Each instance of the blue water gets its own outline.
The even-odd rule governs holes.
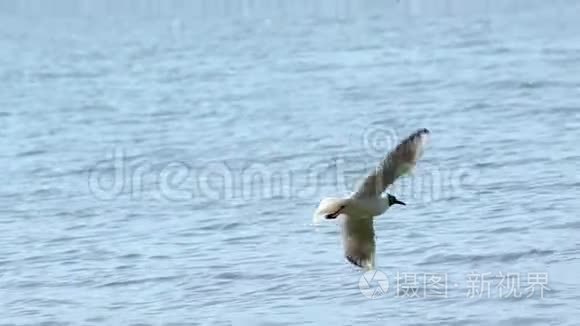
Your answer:
[[[191,2],[156,3],[111,2],[0,2],[0,325],[577,325],[580,317],[580,219],[580,32],[579,5],[564,1],[462,2],[464,1],[399,1],[386,2]],[[358,288],[362,273],[342,257],[339,226],[335,222],[312,226],[312,212],[322,197],[346,195],[396,142],[422,126],[431,129],[431,141],[413,177],[402,179],[390,190],[408,206],[393,208],[375,222],[377,237],[377,270],[390,281],[387,291],[371,300]],[[444,279],[430,284],[431,272]],[[371,290],[380,288],[376,278],[370,281]]]

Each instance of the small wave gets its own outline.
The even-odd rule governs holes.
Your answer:
[[[38,150],[30,150],[21,152],[17,154],[17,157],[23,157],[36,156],[41,155],[47,153],[47,151],[45,150],[40,149]]]
[[[421,265],[430,265],[452,263],[456,262],[460,263],[462,262],[469,263],[493,261],[498,262],[512,262],[528,256],[547,256],[556,253],[552,250],[543,250],[533,249],[525,252],[515,252],[503,254],[472,255],[453,254],[449,255],[443,254],[439,254],[431,255],[418,264]]]
[[[498,233],[520,233],[529,231],[529,228],[527,227],[516,227],[504,226],[506,227],[501,227],[493,230],[490,232],[495,234]]]
[[[102,288],[103,287],[112,287],[125,286],[142,284],[149,283],[154,283],[171,281],[182,278],[182,276],[163,276],[159,277],[156,277],[139,279],[119,281],[108,282],[100,285],[96,287]]]
[[[545,226],[545,228],[550,229],[557,229],[555,230],[562,229],[567,229],[565,230],[574,229],[580,229],[580,221],[572,221],[574,222],[570,222],[552,225]]]
[[[123,259],[137,259],[143,257],[141,254],[135,253],[129,253],[131,254],[126,254],[118,257],[118,258]]]

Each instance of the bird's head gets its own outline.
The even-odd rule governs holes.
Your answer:
[[[402,205],[406,205],[405,203],[399,200],[394,196],[390,194],[387,194],[387,200],[389,207],[396,204]]]

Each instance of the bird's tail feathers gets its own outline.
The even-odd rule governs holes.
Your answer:
[[[313,216],[313,224],[319,224],[326,220],[325,216],[334,212],[344,203],[345,199],[343,198],[326,198],[322,199]]]

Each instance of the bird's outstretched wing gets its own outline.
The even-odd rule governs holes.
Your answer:
[[[352,217],[347,215],[343,215],[342,226],[342,233],[344,250],[346,259],[351,263],[359,267],[368,268],[373,268],[375,259],[375,236],[372,217]]]
[[[392,184],[397,178],[413,169],[417,161],[421,156],[430,132],[426,128],[418,130],[406,138],[391,151],[374,171],[368,175],[352,197],[359,198],[378,197],[384,192],[386,188]]]

